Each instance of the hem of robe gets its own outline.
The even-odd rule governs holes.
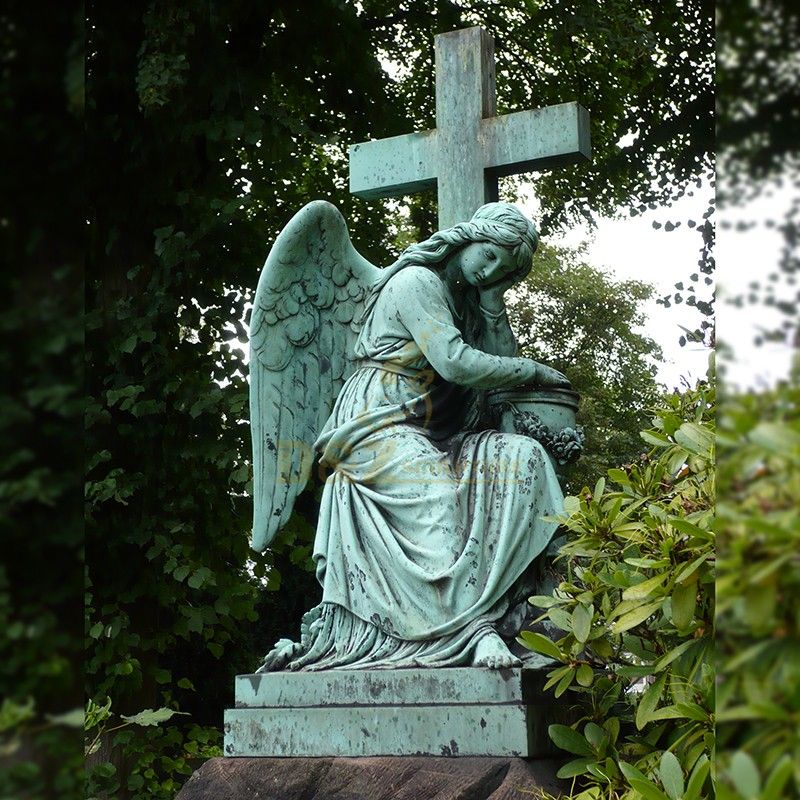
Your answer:
[[[320,615],[310,626],[302,641],[303,653],[288,664],[285,669],[308,671],[335,669],[355,670],[461,666],[472,663],[475,647],[486,635],[495,634],[494,623],[502,611],[477,618],[453,634],[435,639],[416,641],[400,639],[384,632],[371,623],[360,618],[341,605],[324,602],[320,605]]]

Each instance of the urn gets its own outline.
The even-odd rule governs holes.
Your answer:
[[[488,412],[492,425],[501,432],[514,433],[530,436],[540,442],[559,467],[574,462],[582,451],[585,439],[583,430],[576,422],[579,400],[578,392],[564,388],[538,388],[530,386],[520,386],[510,389],[491,390],[487,394]]]

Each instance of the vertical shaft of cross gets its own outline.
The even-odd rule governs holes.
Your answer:
[[[493,39],[485,30],[476,27],[438,35],[435,40],[436,66],[436,119],[438,134],[438,223],[441,230],[469,219],[478,207],[497,198],[497,179],[486,171],[482,147],[465,147],[465,142],[476,143],[481,141],[481,120],[496,114],[494,49]]]
[[[476,27],[437,35],[435,39],[436,61],[436,129],[355,144],[350,147],[350,189],[356,196],[368,199],[403,196],[415,192],[436,189],[439,207],[439,228],[443,229],[469,219],[478,207],[497,198],[497,176],[552,169],[590,159],[589,112],[575,102],[516,112],[496,117],[494,39],[485,31]]]

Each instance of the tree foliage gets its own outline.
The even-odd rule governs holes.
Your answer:
[[[800,494],[800,388],[796,376],[773,390],[725,397],[720,420],[720,502],[718,506],[719,549],[718,620],[719,690],[717,704],[720,785],[718,795],[723,800],[739,800],[752,795],[767,799],[800,797],[798,718],[800,712],[800,624],[798,600],[800,593],[800,532],[797,511]]]
[[[365,23],[373,30],[376,46],[395,67],[396,80],[390,89],[409,118],[405,131],[435,127],[433,34],[478,23],[496,37],[498,113],[577,100],[591,112],[592,163],[549,171],[536,176],[536,193],[543,206],[539,226],[545,237],[557,228],[626,210],[632,217],[670,205],[685,194],[714,187],[714,4],[700,0],[683,0],[678,3],[576,0],[516,3],[502,2],[438,2],[433,13],[425,13],[430,4],[419,0],[364,2]],[[674,219],[653,225],[668,234],[684,225],[697,231],[697,263],[686,268],[686,279],[658,301],[666,307],[686,302],[698,311],[696,327],[681,336],[681,344],[691,341],[713,344],[714,202],[712,198],[700,219]],[[423,237],[435,229],[435,205],[426,198],[413,199],[411,215]],[[512,200],[516,179],[507,179],[500,191]]]
[[[714,740],[713,628],[714,624],[714,437],[715,393],[709,385],[699,384],[693,391],[667,397],[656,411],[652,428],[641,434],[652,450],[637,463],[607,471],[611,489],[602,477],[593,488],[566,499],[564,524],[572,535],[559,552],[569,570],[566,579],[548,596],[531,597],[531,602],[544,610],[541,617],[557,631],[554,642],[538,632],[522,631],[520,642],[560,662],[548,675],[547,685],[558,697],[572,691],[583,714],[573,726],[551,725],[550,736],[561,749],[578,756],[559,770],[562,778],[580,777],[580,800],[643,797],[655,800],[696,800],[705,797]]]
[[[174,795],[173,767],[196,723],[214,725],[212,742],[218,743],[222,708],[231,704],[233,674],[253,668],[281,618],[273,593],[264,601],[267,623],[256,626],[263,583],[279,586],[282,547],[248,561],[249,510],[236,504],[249,483],[246,364],[235,339],[245,339],[245,307],[269,243],[292,214],[312,197],[337,197],[363,250],[375,260],[384,228],[379,210],[363,204],[356,211],[343,190],[342,150],[346,142],[366,135],[365,125],[379,113],[385,126],[393,117],[383,89],[385,78],[353,11],[336,3],[321,2],[315,7],[146,3],[93,8],[88,67],[89,145],[92,155],[87,334],[87,544],[89,565],[86,596],[87,694],[103,705],[107,695],[123,715],[161,704],[191,711],[193,723],[171,725],[159,734],[132,729],[115,733],[112,741],[136,760],[153,751],[156,734],[166,749],[144,786],[122,758],[115,772],[103,764],[106,791],[151,798]],[[281,606],[304,594],[310,581],[298,580],[282,590]],[[282,544],[311,530],[299,513],[282,537]]]
[[[276,547],[261,557],[248,552],[249,432],[246,423],[246,366],[239,342],[246,337],[246,308],[270,243],[290,216],[311,198],[329,198],[343,211],[358,247],[373,263],[386,264],[394,254],[391,217],[383,207],[348,195],[346,145],[406,132],[432,123],[432,43],[434,33],[482,21],[498,38],[500,108],[504,111],[576,98],[593,111],[596,158],[592,165],[542,177],[541,188],[550,227],[583,213],[667,201],[689,187],[707,166],[711,97],[702,77],[708,57],[708,26],[703,5],[555,3],[520,9],[508,4],[397,3],[314,0],[300,4],[138,2],[91,6],[87,56],[87,151],[91,154],[87,300],[87,694],[102,707],[109,696],[122,715],[161,705],[191,712],[192,719],[163,729],[121,730],[111,738],[134,759],[147,759],[153,774],[143,786],[121,759],[104,786],[154,798],[171,796],[172,769],[198,726],[219,726],[221,709],[231,703],[232,674],[251,669],[269,640],[288,633],[300,607],[313,603],[314,577],[304,573],[314,521],[314,492],[307,493]],[[395,80],[382,69],[379,54],[408,68]],[[625,133],[637,136],[627,148],[616,144]],[[300,577],[280,583],[287,568]]]
[[[82,571],[81,471],[83,452],[80,431],[82,372],[81,356],[83,167],[78,143],[82,133],[81,15],[69,4],[61,4],[45,15],[31,4],[10,2],[0,16],[1,53],[0,100],[4,114],[0,137],[6,157],[0,175],[0,250],[4,266],[0,273],[0,314],[2,386],[0,393],[0,537],[4,546],[0,580],[0,797],[78,796],[82,787],[82,763],[78,745],[82,697],[81,684],[80,587]]]
[[[652,295],[652,288],[638,281],[615,281],[584,262],[577,253],[544,245],[537,251],[534,268],[524,283],[509,298],[509,316],[523,354],[553,366],[568,375],[574,387],[582,396],[580,419],[587,437],[584,452],[579,462],[569,473],[569,485],[577,490],[613,466],[634,461],[643,450],[639,433],[660,393],[654,377],[661,351],[654,341],[636,330],[645,322],[640,305]]]
[[[720,208],[729,212],[754,200],[776,196],[764,219],[738,219],[734,229],[741,234],[761,226],[775,230],[782,238],[782,246],[772,264],[760,263],[746,291],[729,299],[739,307],[749,303],[758,303],[780,312],[783,318],[773,329],[764,330],[757,343],[770,339],[797,347],[800,292],[797,287],[798,245],[800,238],[800,169],[796,143],[800,134],[800,107],[796,74],[796,55],[800,46],[800,17],[793,3],[777,0],[753,4],[738,0],[729,0],[719,5],[718,134],[720,184],[718,194]],[[735,255],[726,269],[750,270],[752,265],[735,263]],[[726,218],[722,224],[729,229],[735,224]]]
[[[496,40],[498,109],[500,113],[576,100],[592,112],[593,162],[579,167],[553,170],[537,178],[537,192],[543,203],[542,230],[545,234],[555,225],[599,213],[614,214],[621,206],[640,212],[650,205],[668,205],[713,170],[713,4],[691,0],[674,3],[629,2],[621,0],[599,4],[590,0],[545,0],[541,2],[437,2],[433,9],[421,0],[366,0],[363,22],[373,33],[373,44],[400,68],[393,90],[413,127],[435,127],[433,34],[480,23]]]

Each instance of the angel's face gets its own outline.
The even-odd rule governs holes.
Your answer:
[[[466,246],[457,254],[461,274],[467,284],[480,289],[485,288],[501,281],[517,270],[517,265],[510,249],[496,244],[485,242],[477,242]]]

